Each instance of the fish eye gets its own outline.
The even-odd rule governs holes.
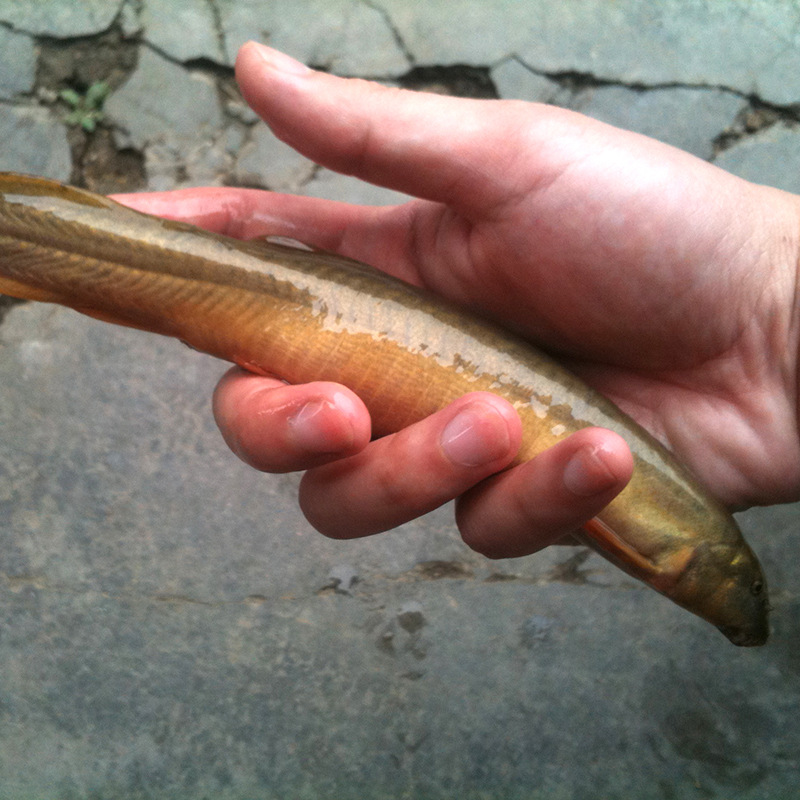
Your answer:
[[[763,581],[760,579],[755,579],[751,584],[750,589],[751,595],[757,596],[761,594],[763,590]]]

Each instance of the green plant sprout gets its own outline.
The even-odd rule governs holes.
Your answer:
[[[110,92],[110,87],[107,83],[100,81],[90,85],[84,96],[72,89],[64,89],[59,94],[60,98],[73,109],[64,119],[65,124],[72,126],[79,126],[89,133],[93,132],[104,117],[103,105]]]

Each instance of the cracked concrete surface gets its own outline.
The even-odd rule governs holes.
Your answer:
[[[266,477],[245,468],[221,445],[207,402],[223,365],[169,340],[108,326],[41,304],[0,304],[0,797],[7,798],[415,798],[730,798],[781,800],[794,790],[800,759],[799,581],[795,563],[797,506],[748,511],[740,520],[770,574],[775,608],[773,641],[761,651],[737,651],[712,630],[584,550],[554,548],[528,559],[488,563],[459,543],[448,507],[372,541],[334,542],[312,533],[296,509],[296,476]],[[667,141],[753,180],[800,192],[799,12],[795,2],[548,2],[541,0],[418,4],[409,0],[0,0],[0,167],[84,182],[97,190],[235,183],[357,202],[394,203],[403,197],[321,169],[281,145],[257,120],[233,90],[232,62],[241,41],[260,38],[330,71],[432,90],[556,103]],[[84,89],[98,79],[113,85],[103,124],[93,137],[64,127],[60,88]]]

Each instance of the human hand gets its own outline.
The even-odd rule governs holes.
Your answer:
[[[271,50],[250,43],[240,52],[236,72],[245,97],[279,137],[320,164],[421,198],[395,207],[365,207],[251,190],[205,189],[121,198],[135,207],[243,238],[279,233],[365,261],[497,320],[549,350],[665,442],[724,503],[736,506],[794,499],[800,495],[800,451],[797,434],[797,323],[794,315],[800,208],[795,196],[749,184],[683,152],[562,109],[518,102],[476,101],[413,93],[311,71]],[[598,429],[581,431],[530,462],[488,478],[512,461],[519,439],[519,422],[509,406],[492,395],[469,396],[417,425],[369,444],[369,416],[357,397],[341,386],[319,383],[289,387],[277,381],[233,371],[222,381],[215,397],[215,414],[227,440],[246,461],[268,471],[308,469],[301,485],[301,506],[314,525],[331,536],[358,536],[387,529],[456,497],[459,526],[467,543],[490,556],[521,555],[558,539],[601,510],[625,484],[632,468],[627,447],[614,433]]]

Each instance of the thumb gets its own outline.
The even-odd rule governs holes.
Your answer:
[[[521,105],[489,100],[470,100],[385,87],[365,80],[342,78],[310,69],[286,55],[252,41],[240,48],[235,71],[243,96],[279,138],[309,158],[333,170],[419,197],[447,204],[459,210],[480,209],[482,216],[509,193],[502,177],[516,173],[508,163],[520,149],[513,144],[513,133],[520,128]]]

